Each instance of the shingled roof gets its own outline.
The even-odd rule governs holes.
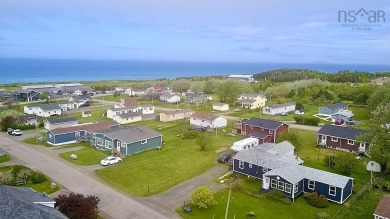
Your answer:
[[[375,210],[374,215],[376,215],[387,218],[390,218],[390,196],[384,196],[380,201]]]
[[[192,118],[196,118],[204,120],[212,121],[220,117],[221,116],[207,113],[200,112],[196,112],[191,115]]]
[[[274,121],[270,120],[256,118],[252,118],[248,120],[242,120],[242,124],[243,123],[247,125],[256,127],[269,129],[274,130],[278,128],[280,126],[284,124],[281,122]]]
[[[112,139],[116,139],[127,143],[137,142],[143,140],[153,138],[158,136],[162,136],[163,135],[145,126],[130,126],[130,127],[119,129],[114,130],[110,132],[105,133],[106,136]]]
[[[47,119],[48,122],[52,124],[64,123],[78,121],[77,118],[73,117],[69,117],[67,118],[55,118]]]
[[[357,137],[361,135],[367,134],[370,131],[358,129],[354,128],[338,126],[325,124],[317,133],[317,134],[329,136],[338,137],[344,139],[352,140],[356,140]]]
[[[105,121],[101,122],[91,123],[85,124],[81,124],[77,126],[74,126],[62,128],[57,128],[50,131],[54,134],[70,133],[71,132],[80,131],[84,130],[90,132],[94,132],[98,131],[105,130],[110,126],[115,125],[117,125],[117,123],[113,121]]]

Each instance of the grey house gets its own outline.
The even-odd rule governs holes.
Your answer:
[[[77,125],[78,125],[78,121],[77,118],[71,117],[67,118],[56,118],[48,119],[44,121],[44,128],[49,131],[57,128],[63,128],[72,126]]]
[[[337,103],[324,106],[319,108],[319,114],[328,115],[332,115],[348,109],[348,107],[346,103],[340,102],[341,103]]]
[[[162,134],[159,133],[145,126],[132,126],[125,128],[115,128],[106,130],[99,133],[94,133],[91,141],[93,146],[100,150],[115,152],[119,152],[124,155],[129,155],[156,148],[160,150],[162,143]]]
[[[16,187],[4,185],[0,185],[0,218],[7,218],[30,219],[32,218],[37,219],[64,219],[68,218],[55,208],[54,209],[55,201],[44,193],[38,193],[30,188],[20,187]]]

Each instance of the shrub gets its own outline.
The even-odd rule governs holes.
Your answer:
[[[286,205],[291,205],[292,203],[291,199],[287,197],[283,197],[285,198],[280,199],[281,202]]]
[[[193,205],[197,206],[200,208],[206,208],[208,207],[216,204],[213,193],[211,192],[207,186],[201,186],[197,188],[192,192],[191,200]]]
[[[324,212],[321,212],[317,214],[317,219],[331,219],[331,217],[328,213]]]
[[[274,189],[269,192],[265,194],[266,198],[279,201],[280,200],[284,197],[283,193],[281,191]]]
[[[43,173],[39,172],[34,172],[29,178],[28,180],[35,184],[38,183],[40,183],[46,180],[46,176]]]
[[[256,217],[256,214],[252,211],[251,211],[246,214],[248,218],[252,218]]]
[[[26,181],[34,174],[32,170],[28,169],[24,169],[24,170],[19,171],[16,177],[16,181]]]
[[[333,155],[326,155],[324,159],[324,164],[325,162],[326,166],[333,167],[336,165],[335,158],[335,156]]]
[[[196,139],[198,136],[198,132],[196,131],[188,131],[184,133],[183,138],[186,139]]]
[[[15,185],[15,178],[12,172],[12,170],[7,170],[9,171],[1,172],[0,173],[0,184],[7,185]]]
[[[327,198],[323,195],[319,195],[315,192],[311,193],[309,193],[304,196],[310,205],[312,205],[319,208],[325,208],[329,206],[329,204]]]
[[[297,124],[300,124],[314,126],[318,126],[318,125],[320,121],[318,118],[313,117],[309,117],[300,115],[297,115],[293,117]]]
[[[234,177],[231,178],[230,186],[233,191],[237,191],[241,189],[242,185],[242,181],[238,178],[236,177],[232,178]]]

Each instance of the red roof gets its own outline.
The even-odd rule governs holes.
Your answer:
[[[387,218],[390,218],[390,196],[384,196],[380,201],[374,213],[376,215]]]

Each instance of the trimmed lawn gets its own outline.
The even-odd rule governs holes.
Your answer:
[[[216,160],[218,155],[215,151],[221,147],[230,148],[233,142],[242,139],[242,136],[231,136],[226,133],[230,133],[231,121],[225,131],[219,129],[217,138],[215,132],[205,132],[212,140],[205,151],[201,151],[194,139],[184,139],[181,137],[177,137],[178,134],[186,132],[189,125],[188,119],[176,122],[165,123],[154,121],[144,121],[135,124],[138,125],[145,125],[163,134],[164,143],[162,150],[151,150],[126,157],[120,164],[101,169],[96,171],[97,175],[107,182],[115,186],[121,190],[136,196],[150,196],[164,191],[178,184],[205,172],[217,164]]]
[[[32,138],[27,138],[22,141],[22,142],[33,145],[39,145],[47,147],[52,147],[54,151],[55,150],[66,148],[81,146],[88,146],[91,144],[88,142],[82,142],[69,144],[58,146],[54,146],[50,144],[49,144],[45,141],[37,141],[36,137],[30,137]],[[44,134],[45,136],[47,135],[45,134]]]
[[[103,105],[102,107],[87,109],[89,108],[85,108],[86,111],[90,111],[91,113],[91,117],[82,118],[81,112],[73,112],[69,111],[67,115],[64,117],[74,117],[78,119],[79,123],[79,124],[84,123],[94,122],[98,121],[107,120],[112,120],[105,116],[101,116],[106,113],[106,109],[103,109]]]
[[[6,162],[10,160],[10,157],[6,155],[1,157],[0,158],[0,163]]]
[[[99,164],[101,160],[109,155],[110,155],[110,153],[104,152],[91,147],[85,147],[85,148],[73,151],[62,153],[59,156],[67,160],[76,164],[83,165],[88,165]],[[73,160],[69,158],[71,154],[76,154],[77,156],[77,160]]]

